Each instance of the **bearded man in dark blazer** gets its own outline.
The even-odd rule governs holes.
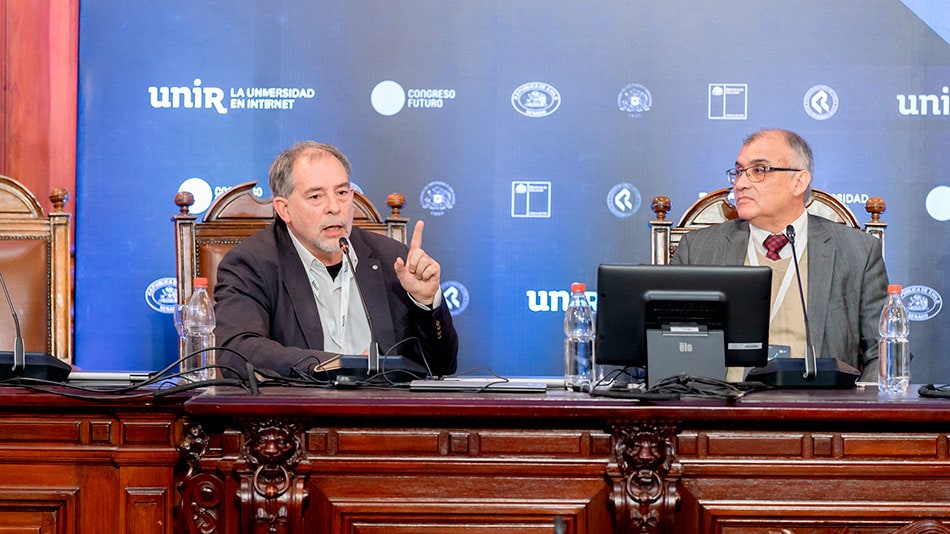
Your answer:
[[[792,357],[804,357],[806,337],[801,301],[795,280],[791,246],[784,246],[779,252],[770,254],[763,243],[767,237],[783,235],[790,224],[795,228],[795,245],[805,289],[812,342],[819,357],[835,357],[861,371],[860,381],[876,382],[878,374],[878,323],[886,295],[887,277],[880,241],[866,233],[817,216],[806,214],[805,205],[809,198],[814,163],[811,148],[798,134],[785,130],[760,130],[750,135],[744,142],[733,168],[726,173],[734,186],[734,200],[739,218],[684,235],[671,261],[676,264],[734,265],[768,265],[773,269],[772,312],[770,320],[770,344],[790,345]],[[730,368],[726,379],[741,380],[742,376]]]
[[[442,303],[440,264],[422,250],[423,221],[417,222],[408,248],[398,241],[352,226],[355,211],[348,159],[333,145],[309,141],[298,143],[277,156],[270,169],[269,178],[276,216],[273,224],[233,248],[220,263],[214,288],[217,342],[245,356],[258,369],[269,369],[285,376],[303,375],[320,377],[319,365],[330,367],[340,354],[366,354],[372,342],[379,342],[380,355],[389,351],[409,357],[436,375],[453,374],[457,365],[458,338],[448,308]],[[356,273],[351,272],[340,244],[340,237],[347,237]],[[221,360],[240,371],[244,362],[221,350]]]

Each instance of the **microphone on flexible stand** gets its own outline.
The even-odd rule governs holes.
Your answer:
[[[15,337],[12,370],[15,374],[18,370],[21,372],[26,368],[24,345],[20,325],[17,314],[1,272],[0,272],[0,281],[13,318],[15,329]]]
[[[354,265],[350,256],[350,245],[347,237],[340,237],[339,242],[340,248],[344,255],[351,271],[353,278],[369,327],[371,340],[369,346],[367,362],[368,376],[374,376],[379,370],[379,349],[378,344],[375,339],[375,331],[370,313],[368,309],[359,284],[357,279]]]
[[[786,235],[792,248],[793,262],[802,306],[805,329],[806,345],[805,358],[775,358],[762,367],[752,369],[747,376],[746,380],[762,382],[773,387],[800,388],[826,388],[845,389],[852,388],[860,375],[857,369],[835,358],[818,358],[811,340],[810,328],[795,244],[795,228],[789,224],[786,228]]]
[[[12,354],[8,351],[0,351],[0,381],[23,378],[31,378],[61,382],[66,380],[71,371],[71,366],[65,362],[49,354],[43,353],[25,352],[19,319],[1,272],[0,281],[14,322],[15,332],[14,349]],[[12,366],[7,365],[12,361]]]
[[[795,245],[795,227],[791,224],[786,227],[786,236],[791,247],[793,264],[795,269],[800,298],[802,306],[806,341],[803,379],[808,380],[814,379],[816,375],[816,355],[814,346],[812,342],[806,304]]]

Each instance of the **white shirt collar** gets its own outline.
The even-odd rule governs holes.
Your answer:
[[[808,213],[805,209],[802,213],[792,224],[795,230],[795,246],[796,254],[800,257],[807,244],[808,228]],[[756,226],[750,223],[750,238],[756,251],[763,256],[767,252],[763,243],[766,237],[773,233]],[[786,246],[779,253],[781,258],[784,259],[792,256],[792,247]]]

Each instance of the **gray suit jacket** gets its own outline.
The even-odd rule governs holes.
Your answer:
[[[887,276],[880,241],[863,232],[811,214],[808,220],[808,299],[807,308],[812,340],[818,357],[835,357],[860,370],[862,381],[876,381],[878,374],[877,364],[880,314],[886,297]],[[742,265],[746,261],[749,233],[748,221],[737,219],[707,228],[690,232],[683,236],[671,262],[677,264]]]
[[[291,377],[293,368],[307,373],[318,361],[326,361],[336,355],[323,352],[324,341],[321,321],[306,272],[283,221],[276,219],[270,227],[255,234],[228,252],[219,265],[215,290],[216,342],[248,357],[255,367],[269,369]],[[372,320],[374,335],[382,353],[394,346],[393,353],[405,355],[421,364],[424,360],[435,375],[454,373],[457,361],[458,339],[448,307],[444,304],[431,311],[423,309],[412,302],[398,280],[393,265],[397,257],[406,257],[407,247],[395,240],[353,227],[350,238],[359,260],[355,275]],[[221,360],[240,372],[244,364],[235,356],[220,350]]]

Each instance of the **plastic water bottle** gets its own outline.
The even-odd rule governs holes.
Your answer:
[[[590,391],[593,368],[594,329],[593,314],[588,300],[585,293],[586,287],[584,283],[575,282],[571,286],[571,295],[566,311],[564,322],[565,341],[564,349],[565,372],[564,377],[566,390]]]
[[[879,391],[891,394],[905,394],[910,382],[910,356],[908,336],[909,332],[909,321],[907,311],[901,299],[902,285],[890,284],[887,289],[887,297],[882,312],[879,325],[880,340],[879,345],[879,376],[878,383]]]
[[[207,290],[208,282],[207,278],[194,278],[194,291],[188,303],[182,311],[182,322],[184,333],[183,351],[180,369],[185,379],[194,382],[212,380],[217,377],[215,370],[208,366],[213,366],[216,360],[214,350],[210,350],[215,346],[215,318],[213,304]]]

